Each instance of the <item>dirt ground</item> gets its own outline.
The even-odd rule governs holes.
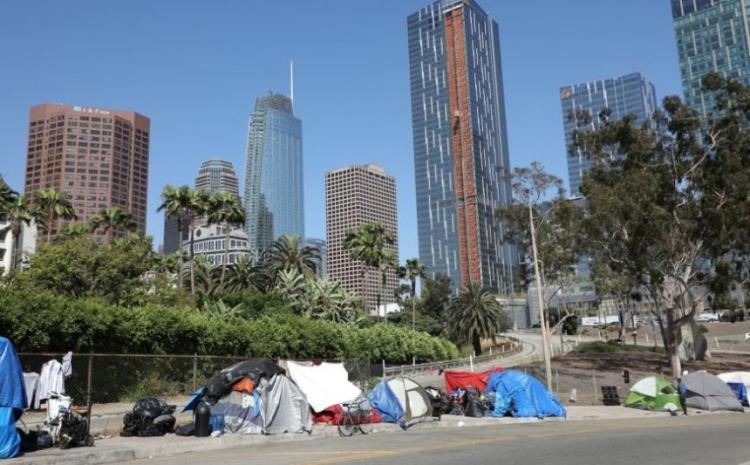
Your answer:
[[[623,404],[633,384],[644,377],[662,374],[671,380],[669,364],[664,353],[656,352],[618,352],[614,353],[573,353],[554,359],[552,365],[552,389],[566,405],[602,405],[601,386],[616,386],[620,400]],[[739,354],[715,354],[710,360],[703,362],[685,362],[682,368],[689,371],[704,370],[713,373],[719,373],[729,371],[750,371],[750,356]],[[543,381],[544,377],[543,365],[518,367]],[[628,370],[630,377],[629,382],[625,383],[623,370]],[[571,399],[571,392],[575,388],[575,403]]]

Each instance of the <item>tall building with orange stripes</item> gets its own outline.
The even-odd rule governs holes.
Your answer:
[[[505,231],[495,212],[510,203],[509,159],[498,24],[473,0],[439,0],[421,9],[407,18],[409,50],[412,116],[420,259],[432,274],[441,273],[451,277],[455,290],[473,282],[503,294],[512,292],[517,282],[518,256],[516,248],[504,240]]]

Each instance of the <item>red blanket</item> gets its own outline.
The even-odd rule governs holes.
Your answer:
[[[481,391],[485,390],[489,376],[493,373],[502,371],[501,366],[487,371],[481,372],[455,371],[444,371],[445,389],[447,394],[450,395],[457,387],[465,390],[469,387],[474,387]]]

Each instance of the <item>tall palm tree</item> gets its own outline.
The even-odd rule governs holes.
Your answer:
[[[0,220],[3,220],[4,215],[10,204],[14,201],[18,194],[15,192],[3,181],[2,177],[0,177]]]
[[[416,331],[416,282],[417,278],[421,279],[425,277],[426,273],[426,268],[424,264],[420,262],[418,258],[411,258],[406,260],[406,265],[402,267],[399,267],[398,274],[400,278],[409,280],[411,285],[412,309],[412,329]]]
[[[189,187],[184,185],[176,188],[170,185],[166,185],[161,195],[162,203],[156,211],[164,211],[168,218],[177,218],[177,224],[179,249],[182,253],[182,240],[184,228],[189,227],[184,222],[190,207],[191,200]],[[179,263],[178,280],[180,288],[184,287],[182,276],[184,265],[183,253],[179,254]]]
[[[67,193],[59,191],[54,188],[50,188],[36,192],[34,201],[42,211],[46,213],[46,227],[47,231],[46,242],[48,245],[51,241],[52,230],[58,219],[69,220],[77,219],[74,208],[68,198],[69,197]]]
[[[229,262],[230,244],[231,239],[230,235],[232,228],[244,223],[245,219],[245,211],[238,198],[234,194],[228,193],[218,193],[213,196],[210,201],[208,215],[209,223],[218,224],[223,224],[225,229],[225,235],[224,258],[222,264],[220,282],[220,286],[223,286],[225,278],[225,272]]]
[[[83,223],[72,223],[64,226],[62,233],[65,238],[77,237],[81,237],[86,235],[90,233],[90,226]]]
[[[0,214],[0,219],[10,224],[4,229],[10,231],[12,247],[10,265],[10,269],[18,269],[20,266],[20,255],[22,251],[20,241],[23,225],[29,226],[34,222],[41,226],[44,226],[45,214],[24,195],[17,195],[6,198],[3,202],[2,212]]]
[[[451,303],[450,308],[450,329],[455,338],[463,342],[471,342],[476,356],[482,353],[481,339],[493,337],[502,330],[504,321],[506,317],[497,299],[496,295],[484,289],[477,283],[469,283]]]
[[[283,235],[273,242],[268,250],[264,255],[264,261],[268,274],[274,281],[280,272],[286,270],[295,270],[305,277],[311,277],[315,275],[316,265],[320,259],[318,251],[314,248],[309,246],[302,247],[301,242],[299,237],[295,235],[291,236]]]
[[[377,311],[380,312],[382,293],[385,287],[388,269],[396,266],[395,254],[385,247],[395,244],[395,239],[392,233],[385,230],[385,226],[375,223],[373,224],[366,224],[348,231],[347,232],[344,241],[344,248],[348,250],[352,258],[360,261],[366,266],[380,271],[382,279],[382,284],[381,289],[377,296]],[[365,279],[365,271],[363,268],[362,278]],[[383,318],[387,321],[386,316],[386,311]]]
[[[115,231],[120,228],[124,229],[131,232],[137,228],[137,224],[133,216],[129,213],[117,207],[106,207],[99,210],[95,215],[90,218],[89,222],[90,228],[92,233],[100,229],[106,233],[110,242],[114,240]]]
[[[195,265],[194,242],[194,235],[198,218],[202,217],[209,211],[210,201],[210,192],[200,189],[189,189],[189,202],[187,211],[189,228],[189,253],[191,266],[190,267],[191,294],[195,294]]]
[[[228,291],[239,292],[248,289],[254,288],[264,292],[268,290],[271,285],[269,277],[267,275],[263,266],[254,266],[247,255],[242,255],[228,268],[226,287]]]

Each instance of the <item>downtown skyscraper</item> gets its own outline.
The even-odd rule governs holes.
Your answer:
[[[441,273],[452,278],[454,290],[473,282],[498,292],[512,292],[517,280],[518,255],[514,246],[504,241],[505,230],[495,215],[498,209],[507,206],[511,199],[507,134],[499,35],[499,27],[474,0],[440,0],[423,8],[407,18],[419,245],[420,259],[432,274]]]
[[[562,87],[560,91],[569,178],[570,196],[577,197],[581,195],[580,189],[583,175],[594,163],[573,146],[574,132],[578,129],[576,121],[570,117],[573,111],[586,111],[593,117],[588,129],[594,130],[600,126],[598,114],[606,108],[610,110],[610,120],[618,120],[628,115],[635,115],[637,125],[649,120],[658,107],[654,85],[638,73],[631,73],[623,76]]]
[[[746,85],[750,85],[750,26],[748,19],[750,12],[750,0],[671,0],[672,12],[679,58],[684,96],[686,103],[703,117],[713,110],[714,103],[710,95],[701,90],[701,79],[709,72],[717,72],[722,75],[736,79]]]
[[[248,125],[248,131],[244,201],[246,213],[246,230],[250,243],[250,248],[256,256],[264,250],[281,235],[296,235],[303,239],[304,235],[303,165],[302,152],[302,121],[293,115],[293,101],[291,97],[275,93],[256,98],[255,108]]]

